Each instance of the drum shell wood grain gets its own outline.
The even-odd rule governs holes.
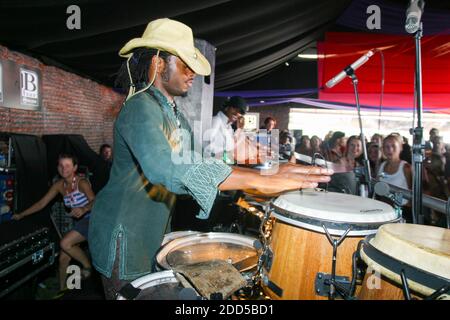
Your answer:
[[[274,283],[284,291],[281,297],[276,294],[265,285],[263,287],[267,295],[273,299],[294,300],[323,300],[328,299],[328,297],[316,295],[315,290],[315,281],[317,273],[321,272],[331,274],[333,249],[325,234],[290,225],[276,219],[273,229],[271,246],[273,254],[272,266],[268,274],[269,280]],[[352,255],[356,250],[358,244],[365,236],[352,236],[344,239],[338,248],[337,252],[336,273],[339,276],[347,276],[351,281],[352,273]]]

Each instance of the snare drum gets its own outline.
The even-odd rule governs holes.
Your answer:
[[[413,298],[425,298],[444,286],[450,287],[450,230],[438,227],[408,224],[390,224],[380,227],[376,235],[368,236],[364,241],[360,250],[360,255],[368,267],[358,298],[364,300],[400,300],[405,298],[403,293],[401,276],[402,269]],[[440,299],[450,299],[450,294],[441,295]]]
[[[219,260],[226,261],[234,265],[238,271],[243,272],[256,268],[259,254],[258,250],[261,246],[258,239],[238,234],[228,233],[198,233],[177,238],[165,244],[159,251],[156,256],[158,266],[163,269],[173,269],[179,266],[215,260]]]
[[[352,276],[352,256],[356,249],[358,242],[367,235],[375,233],[382,224],[399,221],[399,216],[392,207],[385,203],[378,201],[346,194],[312,190],[307,190],[285,193],[272,202],[272,215],[275,219],[272,231],[271,240],[267,259],[263,269],[262,285],[268,295],[273,299],[314,299],[328,299],[330,287],[327,283],[332,273],[333,247],[327,237],[325,229],[334,240],[348,233],[338,247],[336,252],[335,279],[344,286],[348,286]]]
[[[125,297],[119,293],[117,300],[125,300],[129,299],[138,300],[200,300],[201,296],[192,288],[186,288],[177,278],[172,270],[164,271],[150,274],[134,280],[131,284],[134,288],[139,289],[132,293],[137,296],[129,297]]]

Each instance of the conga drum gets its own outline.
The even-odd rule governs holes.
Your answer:
[[[442,228],[430,226],[407,224],[388,224],[380,227],[376,235],[368,236],[364,241],[360,250],[360,255],[368,267],[358,298],[364,300],[401,300],[405,299],[403,283],[407,286],[412,298],[422,299],[431,295],[438,290],[447,286],[447,290],[450,289],[450,230]],[[450,299],[449,292],[435,296],[440,299]]]
[[[341,286],[348,287],[352,277],[352,257],[359,243],[365,236],[376,233],[377,229],[383,224],[400,220],[399,214],[388,204],[375,200],[344,194],[309,189],[301,191],[290,192],[282,195],[272,202],[272,215],[275,219],[272,231],[271,241],[262,273],[262,285],[267,295],[274,299],[305,300],[317,300],[330,298],[330,290],[333,291],[330,281],[334,280]],[[335,243],[336,251],[331,243],[342,236],[340,244]],[[333,269],[332,260],[336,260]]]

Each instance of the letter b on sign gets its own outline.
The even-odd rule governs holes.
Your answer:
[[[23,87],[24,90],[30,92],[35,92],[37,89],[37,78],[35,74],[30,72],[23,71],[21,75],[22,75]]]

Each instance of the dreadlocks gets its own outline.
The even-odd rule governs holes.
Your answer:
[[[133,51],[133,55],[129,62],[129,66],[132,79],[138,90],[142,88],[149,83],[148,73],[151,63],[152,57],[157,55],[157,49],[149,48],[137,48]],[[117,74],[115,82],[115,86],[126,90],[129,88],[130,84],[127,67],[127,60],[121,66]],[[164,51],[160,51],[159,56],[167,62],[170,55],[170,53]]]

